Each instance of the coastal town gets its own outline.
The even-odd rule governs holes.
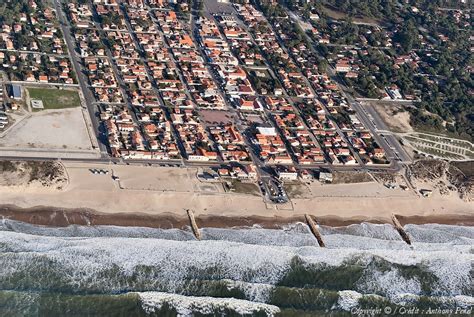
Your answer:
[[[474,245],[474,23],[473,0],[0,0],[0,281],[0,316],[86,316],[90,317],[223,316],[309,317],[314,316],[472,316]]]
[[[393,41],[394,34],[372,23],[362,23],[357,30],[358,37],[343,38],[339,34],[345,23],[333,19],[323,22],[317,11],[305,11],[303,5],[286,8],[277,3],[209,1],[107,0],[40,1],[30,0],[11,9],[13,14],[1,22],[0,47],[3,110],[0,114],[0,132],[12,128],[11,115],[23,107],[35,110],[45,107],[28,86],[53,88],[58,91],[77,91],[82,107],[82,113],[95,157],[76,160],[121,164],[138,164],[198,167],[212,170],[209,177],[232,177],[258,183],[263,195],[273,202],[284,203],[288,199],[279,182],[286,180],[330,180],[333,171],[366,172],[398,172],[412,162],[413,155],[399,142],[399,138],[372,107],[364,107],[364,101],[375,100],[410,104],[421,97],[416,90],[398,87],[395,83],[380,86],[381,81],[369,90],[360,85],[375,47],[379,47],[378,54],[398,44]],[[379,58],[392,59],[396,67],[414,66],[421,72],[426,65],[417,51],[413,50],[395,57],[386,54]],[[459,146],[438,138],[442,148],[451,156],[472,155],[472,149],[461,151]],[[427,153],[434,141],[411,135],[406,137],[407,143],[422,145]],[[465,26],[466,16],[460,11],[453,11],[457,24]],[[365,91],[367,95],[359,95],[357,91]]]

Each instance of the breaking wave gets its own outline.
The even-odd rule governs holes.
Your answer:
[[[473,307],[472,275],[474,228],[443,225],[408,225],[404,228],[412,238],[412,248],[404,243],[390,225],[363,224],[337,228],[320,227],[327,248],[321,248],[304,224],[296,223],[280,229],[244,228],[226,229],[202,228],[203,241],[196,241],[190,230],[100,226],[95,227],[73,226],[62,228],[48,228],[3,219],[0,227],[0,316],[15,311],[42,311],[47,303],[56,303],[57,307],[68,305],[85,309],[91,317],[101,315],[87,310],[104,302],[118,310],[140,306],[137,316],[154,316],[163,311],[185,315],[192,311],[206,316],[230,311],[236,314],[291,315],[287,311],[340,312],[369,305],[434,305],[438,307]],[[47,316],[55,316],[53,311]]]
[[[259,313],[263,313],[267,316],[273,316],[281,310],[276,306],[231,298],[198,297],[156,292],[147,292],[145,293],[139,293],[140,299],[144,308],[146,311],[155,313],[160,310],[166,305],[167,309],[171,308],[175,310],[177,314],[184,316],[191,316],[196,313],[207,315],[217,314],[216,313],[224,315],[230,312],[234,312],[241,315],[254,315]]]

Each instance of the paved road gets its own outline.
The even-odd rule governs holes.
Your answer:
[[[11,52],[21,54],[25,53],[28,54],[34,54],[41,55],[52,56],[60,58],[65,58],[69,57],[68,55],[52,53],[48,53],[39,51],[18,50],[14,49],[0,49],[1,52]]]
[[[176,69],[176,71],[181,82],[186,88],[184,92],[189,100],[193,101],[194,104],[197,105],[196,101],[190,92],[192,89],[184,78],[183,73],[181,66],[177,61],[174,52],[169,43],[161,27],[161,25],[154,15],[150,13],[149,15],[151,19],[154,23],[157,28],[166,50],[168,51],[173,65]],[[176,139],[180,148],[183,154],[183,158],[187,158],[188,156],[186,152],[185,147],[183,143],[179,137],[179,134],[176,130]],[[217,145],[214,143],[213,146],[216,153],[220,153],[217,149]],[[152,9],[146,4],[146,7],[151,13]],[[155,84],[157,90],[161,97],[161,95],[157,85]],[[215,141],[208,134],[209,140]],[[219,163],[223,160],[218,156]],[[162,100],[163,106],[165,105],[164,100]]]
[[[236,127],[243,137],[245,145],[254,165],[255,165],[258,179],[263,180],[271,178],[272,175],[270,174],[266,165],[260,158],[253,144],[249,141],[250,137],[247,132],[247,127],[241,120],[238,112],[232,104],[232,102],[224,90],[222,84],[224,84],[224,79],[219,78],[213,68],[213,65],[207,62],[207,57],[200,44],[200,37],[198,29],[196,25],[196,21],[199,17],[199,11],[194,8],[193,7],[191,24],[193,37],[202,56],[205,60],[205,64],[214,81],[218,87],[218,92],[225,102],[228,111],[232,114],[234,121]],[[208,18],[218,25],[218,24],[208,10],[206,5],[205,9],[208,14]],[[227,40],[221,29],[219,28],[220,35],[222,39]]]
[[[118,87],[120,90],[123,98],[130,111],[132,117],[135,125],[138,125],[138,121],[130,101],[129,96],[127,93],[127,86],[123,80],[121,72],[118,68],[114,58],[112,55],[110,48],[105,41],[108,37],[106,35],[106,30],[103,29],[100,23],[100,19],[98,14],[94,5],[92,5],[92,11],[93,15],[92,18],[94,25],[95,23],[96,28],[100,35],[102,42],[104,45],[106,54],[113,71],[115,77],[118,82]]]
[[[276,71],[273,66],[269,63],[266,57],[264,61],[266,66],[271,74],[279,83],[283,90],[285,97],[292,106],[295,112],[307,131],[310,131],[310,136],[314,144],[318,145],[322,152],[327,162],[331,161],[330,160],[328,154],[323,148],[319,141],[309,127],[306,122],[305,118],[301,114],[299,110],[294,103],[293,98],[289,95],[285,86],[280,77],[276,75]],[[262,51],[260,45],[257,44],[255,39],[253,35],[249,30],[248,26],[240,19],[237,15],[236,18],[240,23],[241,27],[243,27],[250,36],[253,43],[256,47],[258,47],[262,56],[266,56],[266,52]],[[273,29],[273,27],[269,21],[265,20],[270,27],[273,31],[280,47],[290,56],[293,56],[288,51],[282,41],[277,34]],[[312,94],[314,94],[315,100],[317,95],[306,76],[304,76],[305,81],[307,85],[311,90]],[[345,139],[344,135],[336,124],[337,132],[344,141]],[[293,159],[298,166],[297,160],[292,150],[291,146],[287,145],[294,158]],[[324,107],[324,102],[320,102],[324,108],[326,113],[329,114],[328,108]],[[354,152],[359,163],[361,162],[360,158],[357,153]],[[298,64],[296,60],[293,61]],[[346,141],[347,144],[351,144],[350,143]]]
[[[148,60],[145,52],[142,48],[132,27],[127,13],[124,5],[122,3],[121,8],[125,17],[126,24],[128,32],[130,33],[134,42],[136,48],[139,52],[141,61],[142,61],[146,70],[148,78],[152,84],[152,88],[155,94],[158,98],[160,104],[165,114],[166,118],[169,122],[172,122],[171,118],[160,90],[158,85],[148,64]],[[184,146],[181,140],[178,131],[172,123],[171,127],[173,136],[176,143],[181,154],[181,163],[185,165],[185,158],[187,158],[187,154]],[[160,36],[163,42],[167,45],[166,40],[160,28],[160,26],[154,18],[152,14],[150,13],[149,17],[155,25],[159,30]],[[151,8],[147,4],[146,9],[151,12]],[[173,59],[174,62],[174,56]],[[181,73],[180,76],[181,79]]]
[[[0,156],[1,160],[18,161],[53,161],[77,163],[106,164],[139,166],[165,166],[174,167],[205,168],[220,168],[222,165],[217,162],[194,162],[186,161],[184,165],[181,160],[142,160],[138,159],[134,160],[126,160],[114,158],[69,158],[47,157],[25,156],[20,157],[16,156]],[[400,168],[396,168],[392,166],[378,166],[364,167],[341,165],[339,166],[330,166],[330,169],[336,171],[349,171],[372,172],[397,172],[401,170]],[[266,180],[271,179],[272,174],[267,174],[261,177],[262,180]]]
[[[359,165],[363,165],[364,163],[358,152],[353,148],[352,143],[348,141],[345,135],[339,126],[337,122],[333,122],[335,123],[336,131],[343,141],[347,144],[351,152],[354,156]],[[280,46],[285,52],[289,56],[292,58],[294,63],[299,66],[300,64],[295,57],[293,53],[290,53],[288,49],[286,48],[285,44],[279,34],[274,27],[266,17],[264,17],[267,23],[270,27],[275,35],[276,38]],[[301,72],[303,78],[307,86],[315,97],[313,98],[318,100],[322,106],[327,116],[331,115],[330,114],[329,110],[326,106],[324,101],[318,98],[318,95],[313,86],[313,85],[306,75]],[[320,147],[322,149],[321,144]]]
[[[94,135],[97,139],[100,151],[103,156],[107,156],[107,149],[105,136],[101,135],[100,128],[101,123],[97,114],[96,107],[94,104],[95,99],[92,93],[88,88],[88,80],[83,72],[82,64],[80,62],[80,58],[76,49],[75,40],[73,39],[69,22],[64,13],[60,0],[54,0],[53,2],[59,19],[61,28],[69,53],[72,65],[77,77],[82,94],[83,99],[86,105],[93,127]]]
[[[373,107],[364,107],[349,94],[344,92],[346,97],[352,106],[356,111],[360,120],[370,131],[379,145],[384,149],[387,154],[388,158],[407,163],[412,161],[410,157],[403,148],[395,136],[391,133],[379,133],[378,130],[383,130],[390,131],[377,112]],[[340,86],[347,90],[347,87],[339,81]],[[332,75],[336,80],[336,76],[332,70]]]

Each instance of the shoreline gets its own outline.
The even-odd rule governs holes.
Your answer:
[[[151,228],[170,229],[174,228],[181,229],[190,226],[186,211],[181,214],[171,213],[150,214],[144,213],[103,213],[91,209],[77,208],[62,208],[43,206],[38,206],[30,208],[23,208],[13,205],[0,205],[0,218],[8,219],[36,225],[51,227],[66,227],[70,225],[96,226],[146,227]],[[264,216],[254,215],[238,217],[234,216],[221,216],[213,214],[200,214],[195,216],[197,224],[200,228],[207,227],[216,228],[251,227],[256,225],[266,229],[279,229],[286,225],[298,222],[305,222],[304,214],[296,214],[292,216]],[[474,226],[474,215],[466,214],[449,214],[405,215],[394,213],[402,225],[411,224],[440,224],[466,226]],[[327,215],[323,216],[312,214],[320,225],[334,227],[339,227],[366,222],[376,224],[391,223],[390,219],[364,217],[360,216],[350,218]]]

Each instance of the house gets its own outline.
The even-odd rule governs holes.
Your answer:
[[[220,177],[230,177],[230,174],[229,169],[225,168],[219,168],[217,172]]]
[[[292,164],[293,162],[290,156],[288,155],[278,155],[274,157],[273,162],[277,164]]]
[[[380,159],[384,157],[385,155],[385,151],[381,148],[375,148],[373,153],[374,157]]]
[[[238,167],[234,167],[232,170],[232,175],[237,178],[240,179],[248,179],[250,177],[246,170],[247,169],[245,169]]]
[[[351,71],[351,66],[348,61],[344,61],[346,60],[342,61],[338,61],[335,66],[336,72],[347,72]]]
[[[277,173],[280,180],[294,181],[297,180],[298,176],[298,174],[295,168],[296,167],[291,166],[289,167],[278,167],[277,169]]]
[[[13,102],[12,104],[11,102],[10,108],[11,106],[11,110],[15,111],[19,109],[19,105],[18,104]]]
[[[345,78],[357,78],[358,76],[359,75],[355,72],[349,71],[345,74]]]
[[[392,99],[396,100],[399,99],[403,99],[403,97],[399,89],[396,85],[393,85],[389,87],[386,87],[386,91]]]
[[[27,76],[26,74],[26,81],[31,82],[35,82],[36,80],[35,76],[31,73],[30,72]]]
[[[257,174],[256,167],[254,164],[250,164],[245,167],[247,173],[249,177],[250,178],[255,179],[257,178]]]

